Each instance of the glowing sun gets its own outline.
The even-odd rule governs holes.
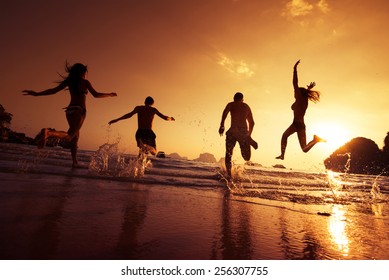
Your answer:
[[[350,132],[346,129],[340,125],[335,123],[318,123],[312,128],[315,134],[322,138],[326,139],[328,141],[324,144],[328,150],[334,151],[346,143],[351,140]]]

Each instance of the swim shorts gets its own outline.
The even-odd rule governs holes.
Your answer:
[[[230,129],[226,134],[226,152],[230,154],[230,156],[232,155],[234,147],[235,147],[237,141],[239,143],[242,156],[246,161],[249,161],[251,157],[250,142],[251,138],[249,136],[247,131],[244,131],[240,133],[233,133]]]
[[[138,147],[141,147],[141,144],[145,144],[154,148],[156,148],[156,140],[155,142],[156,137],[155,133],[152,130],[148,129],[138,129],[135,135]]]

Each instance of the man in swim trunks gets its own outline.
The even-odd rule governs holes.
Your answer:
[[[168,121],[175,121],[174,117],[169,117],[162,114],[154,107],[152,107],[154,101],[152,97],[147,97],[145,100],[145,105],[141,106],[136,106],[132,112],[126,114],[121,117],[110,121],[109,124],[110,125],[121,120],[127,119],[132,117],[133,115],[138,114],[138,129],[135,136],[136,137],[137,145],[140,149],[140,152],[149,152],[153,155],[156,155],[157,152],[156,147],[156,136],[152,129],[153,120],[155,115],[157,115],[161,118]]]
[[[237,92],[234,96],[234,101],[227,104],[224,110],[222,115],[221,122],[219,130],[219,134],[222,136],[225,130],[224,125],[225,120],[228,114],[231,113],[231,125],[230,129],[226,133],[226,148],[225,163],[228,176],[231,177],[231,171],[232,165],[231,160],[234,148],[237,142],[239,143],[241,151],[242,156],[245,161],[249,161],[251,157],[251,150],[250,145],[257,149],[258,145],[251,137],[254,125],[254,121],[250,107],[245,103],[243,101],[243,93]]]

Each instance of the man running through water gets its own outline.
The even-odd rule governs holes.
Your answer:
[[[254,125],[254,121],[250,107],[245,103],[243,101],[243,93],[237,92],[234,96],[234,101],[227,104],[223,112],[220,125],[219,132],[220,136],[222,136],[225,130],[224,123],[226,118],[229,112],[231,115],[231,125],[230,129],[226,133],[226,148],[225,163],[228,177],[232,178],[231,177],[231,171],[232,165],[231,161],[234,147],[238,141],[240,146],[242,156],[245,161],[249,161],[251,157],[251,145],[257,150],[258,145],[251,137]]]
[[[140,149],[140,153],[146,153],[150,152],[152,155],[156,155],[157,151],[156,146],[156,136],[152,129],[153,119],[154,121],[154,115],[157,115],[161,118],[168,121],[175,121],[174,117],[169,117],[162,114],[153,106],[154,102],[153,98],[149,96],[145,100],[145,105],[141,106],[136,106],[133,111],[109,122],[109,125],[125,119],[131,118],[133,115],[138,114],[138,129],[135,136],[136,137],[137,145]]]

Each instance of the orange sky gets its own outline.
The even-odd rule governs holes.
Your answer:
[[[120,146],[124,152],[136,152],[135,135],[137,122],[135,117],[118,123],[109,128],[108,121],[129,112],[149,95],[155,99],[155,105],[162,113],[176,118],[176,122],[166,122],[156,117],[154,124],[158,149],[170,153],[175,152],[192,159],[205,152],[213,153],[217,159],[224,156],[224,138],[217,135],[222,111],[236,91],[241,91],[252,110],[256,124],[253,135],[261,147],[252,154],[252,160],[267,166],[279,163],[291,168],[302,168],[314,171],[323,170],[323,160],[343,142],[358,136],[370,138],[382,148],[389,121],[389,82],[389,39],[385,32],[389,26],[389,2],[382,0],[317,0],[269,1],[247,0],[202,0],[118,1],[114,0],[94,1],[51,1],[47,0],[27,1],[15,0],[3,5],[0,11],[1,34],[0,103],[14,115],[11,128],[35,136],[42,126],[66,130],[67,124],[63,110],[69,100],[68,92],[64,91],[52,96],[40,97],[22,96],[21,89],[41,90],[55,86],[66,60],[72,63],[79,62],[87,64],[89,69],[88,79],[99,92],[118,92],[117,98],[95,99],[89,94],[87,119],[81,132],[80,148],[95,150],[102,144],[120,138]],[[285,161],[277,161],[281,135],[292,121],[293,116],[290,107],[293,102],[292,67],[299,58],[299,85],[304,86],[315,80],[322,95],[321,103],[311,103],[306,114],[307,136],[309,140],[314,133],[328,138],[328,144],[320,143],[307,154],[300,151],[296,135],[290,137]],[[233,160],[242,161],[237,145]]]

